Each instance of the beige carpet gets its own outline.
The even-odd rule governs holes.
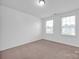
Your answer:
[[[79,48],[77,47],[70,46],[58,43],[49,41],[47,40],[38,40],[40,41],[33,42],[29,44],[25,44],[25,45],[10,49],[4,51],[0,53],[1,58],[0,59],[79,59]]]

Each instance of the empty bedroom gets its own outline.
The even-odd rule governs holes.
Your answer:
[[[0,59],[79,59],[79,0],[0,0]]]

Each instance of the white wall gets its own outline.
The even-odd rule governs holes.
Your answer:
[[[44,23],[47,19],[42,20],[42,26],[43,24],[42,29],[43,27],[42,33],[42,37],[43,39],[47,39],[53,41],[62,43],[74,46],[79,47],[79,10],[75,10],[70,12],[64,13],[53,15],[54,17],[54,32],[55,33],[51,34],[50,35],[45,33],[45,23]],[[71,36],[61,35],[61,18],[64,16],[72,16],[70,15],[75,15],[76,17],[76,36]]]
[[[0,36],[1,34],[0,41],[0,51],[3,50],[14,47],[24,44],[30,42],[37,40],[41,39],[40,38],[41,23],[39,22],[41,22],[40,19],[37,18],[31,15],[29,15],[25,13],[23,13],[19,11],[15,10],[11,8],[10,8],[0,5]]]

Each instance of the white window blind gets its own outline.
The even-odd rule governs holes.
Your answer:
[[[51,34],[53,33],[53,20],[47,20],[46,23],[46,33]]]
[[[62,20],[62,34],[67,35],[76,35],[76,29],[75,31],[76,27],[75,29],[76,25],[76,20],[75,22],[76,18],[75,16],[70,16],[68,17],[63,17]]]

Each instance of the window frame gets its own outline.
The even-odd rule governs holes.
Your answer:
[[[54,20],[52,19],[48,20],[46,20],[45,23],[45,33],[48,34],[53,34],[54,32],[53,33],[54,27]],[[51,22],[52,20],[52,26],[49,28],[53,28],[49,30],[52,32],[47,32],[47,25],[46,27],[47,23],[47,22]]]
[[[76,16],[74,15],[70,15],[72,16],[65,16],[61,18],[61,34],[64,35],[76,36]],[[71,19],[69,18],[74,16],[74,24],[69,24],[74,26],[72,27],[73,29],[73,31],[72,31],[74,34],[69,33],[69,34],[65,32],[63,34],[63,27],[64,27],[66,26],[62,25],[63,20],[62,22],[63,18],[67,19],[67,18]],[[67,26],[69,27],[68,23]],[[70,22],[69,21],[69,23],[70,23]]]

